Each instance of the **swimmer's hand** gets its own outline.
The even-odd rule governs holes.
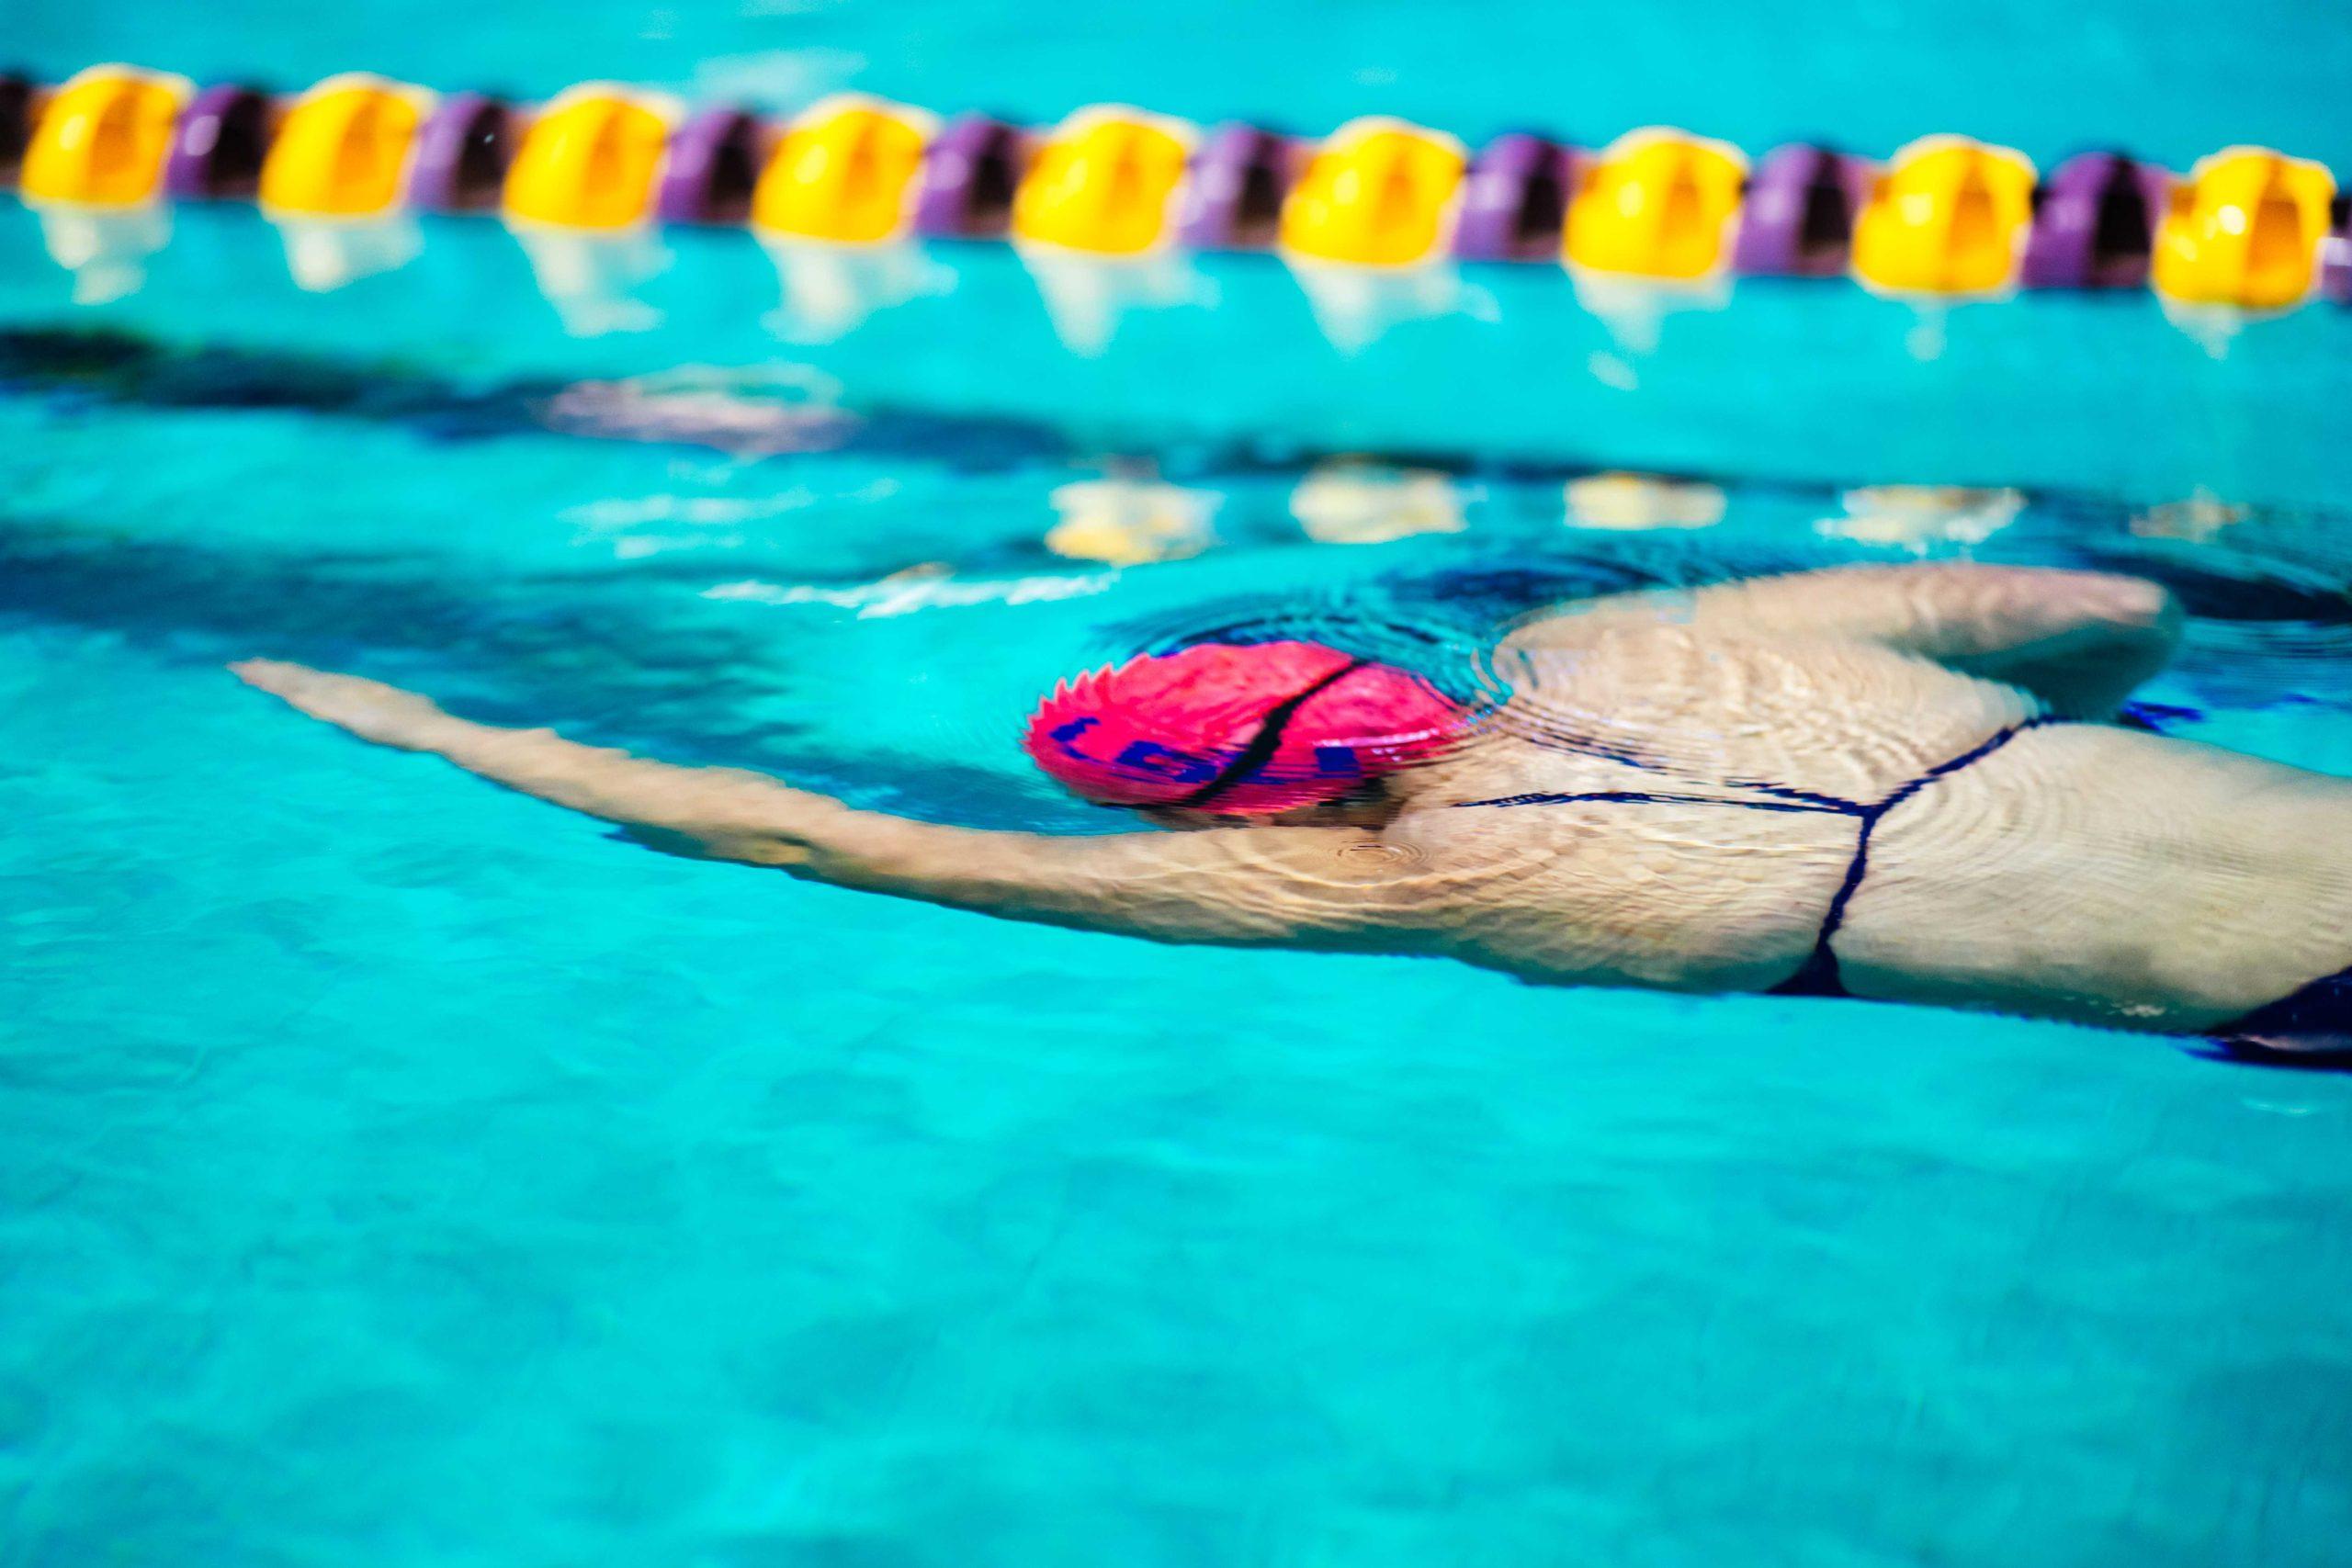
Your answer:
[[[825,797],[796,790],[764,775],[733,769],[685,768],[639,759],[622,750],[577,744],[544,728],[508,728],[481,724],[451,715],[421,694],[371,680],[266,659],[230,665],[238,679],[363,740],[387,748],[435,755],[496,784],[611,821],[701,840],[714,845],[758,841],[764,860],[777,862],[846,807]]]
[[[433,750],[435,739],[456,722],[427,697],[372,680],[320,671],[291,662],[257,659],[230,664],[230,672],[254,688],[276,695],[295,708],[375,744],[410,750]]]
[[[1069,837],[964,829],[870,812],[746,770],[677,766],[565,739],[548,728],[508,729],[450,716],[425,697],[381,682],[261,659],[231,666],[237,678],[368,742],[436,756],[494,784],[631,829],[633,838],[702,857],[783,869],[797,876],[1031,920],[1174,941],[1418,951],[1427,945],[1425,929],[1447,915],[1442,879],[1419,879],[1371,833],[1351,828],[1271,826],[1213,831]]]

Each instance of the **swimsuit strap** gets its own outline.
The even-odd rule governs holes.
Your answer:
[[[1769,800],[1736,800],[1715,795],[1626,790],[1530,794],[1461,803],[1464,806],[1504,807],[1585,803],[1668,804],[1718,806],[1766,811],[1847,816],[1860,822],[1856,847],[1817,931],[1813,948],[1797,971],[1765,994],[1798,997],[1849,998],[1832,943],[1868,873],[1871,837],[1880,819],[1932,784],[1988,758],[2027,730],[2075,721],[2041,715],[2003,728],[1972,749],[1918,775],[1877,802],[1860,802],[1763,781],[1728,781],[1731,786],[1767,795]],[[2352,1073],[2352,1045],[2326,1043],[2299,1048],[2266,1043],[2277,1040],[2352,1041],[2352,968],[2321,978],[2211,1032],[2211,1043],[2199,1055],[2269,1066]],[[1631,752],[1580,739],[1555,748],[1604,758],[1660,773],[1664,768]],[[2126,713],[2125,727],[2154,729],[2154,724]],[[2188,710],[2158,710],[2167,717]]]
[[[1511,807],[1582,803],[1619,803],[1709,805],[1756,810],[1847,816],[1860,823],[1855,850],[1818,931],[1813,949],[1797,972],[1767,992],[1771,995],[1848,997],[1831,943],[1867,874],[1871,839],[1881,818],[1929,785],[1986,759],[2029,730],[2073,721],[2041,715],[2005,728],[1970,750],[1930,769],[1875,802],[1863,802],[1762,781],[1728,781],[1730,786],[1772,795],[1770,800],[1739,800],[1710,795],[1631,791],[1536,793],[1458,803],[1462,807]]]
[[[1867,875],[1870,846],[1876,825],[1890,811],[1938,780],[1947,778],[1989,757],[2028,730],[2067,721],[2047,716],[2038,716],[2000,730],[1976,747],[1921,774],[1876,803],[1858,811],[1860,825],[1854,852],[1818,931],[1813,949],[1798,971],[1766,994],[1813,997],[1850,997],[1850,991],[1845,987],[1832,942],[1842,925],[1849,904]]]

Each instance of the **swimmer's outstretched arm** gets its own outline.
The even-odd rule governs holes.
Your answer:
[[[2021,686],[2070,717],[2105,715],[2170,660],[2179,640],[2182,618],[2177,602],[2160,584],[2127,576],[2051,569],[1937,563],[1841,568],[1727,583],[1691,592],[1618,596],[1578,605],[1520,629],[1511,640],[1523,647],[1568,647],[1599,625],[1669,620],[1731,630],[1871,641],[1936,660],[1958,671]]]
[[[1428,923],[1433,900],[1394,875],[1375,834],[1350,828],[1282,827],[1074,837],[958,829],[858,809],[746,770],[681,767],[565,740],[548,729],[505,729],[449,716],[427,698],[375,682],[266,660],[232,665],[238,678],[363,739],[390,748],[432,754],[506,788],[685,845],[698,856],[780,868],[816,880],[1020,919],[1181,942],[1403,951],[1416,944],[1411,928]]]

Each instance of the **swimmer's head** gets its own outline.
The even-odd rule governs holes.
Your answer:
[[[1168,655],[1147,655],[1059,683],[1031,717],[1023,744],[1042,769],[1077,795],[1099,803],[1227,816],[1269,817],[1337,801],[1368,782],[1444,750],[1465,721],[1463,710],[1410,672],[1312,642],[1248,645],[1202,644]]]

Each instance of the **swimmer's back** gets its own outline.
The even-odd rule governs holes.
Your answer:
[[[1406,806],[1385,834],[1419,863],[1457,868],[1462,890],[1450,919],[1461,955],[1561,979],[1698,990],[1769,990],[1806,961],[1854,859],[1862,814],[1918,778],[2032,719],[2037,709],[2024,694],[1868,644],[1753,639],[1668,625],[1600,627],[1579,644],[1504,650],[1499,666],[1513,699],[1444,761],[1397,777]]]
[[[1921,658],[1862,642],[1749,636],[1668,625],[1597,626],[1582,642],[1532,647],[1506,644],[1496,663],[1511,698],[1452,759],[1408,778],[1415,807],[1536,792],[1679,784],[1744,795],[1756,782],[1845,799],[1871,802],[2042,711],[2016,687],[1959,674]]]
[[[1849,876],[1855,879],[1833,940],[1844,987],[1857,996],[1956,1006],[1995,1006],[2132,1027],[2194,1030],[2223,1024],[2352,960],[2352,858],[2336,781],[2214,749],[2095,724],[2052,724],[2025,692],[1869,643],[1747,636],[1672,625],[1610,626],[1500,656],[1512,704],[1454,758],[1408,779],[1408,807],[1389,831],[1415,851],[1468,867],[1480,893],[1459,918],[1464,939],[1502,961],[1574,978],[1611,976],[1680,988],[1771,989],[1801,964]],[[1805,798],[1884,807],[1863,856],[1857,817],[1801,808]]]
[[[2041,728],[1889,814],[1878,833],[1876,868],[1855,902],[1838,948],[1848,984],[1858,994],[1942,1005],[2012,1006],[2087,1021],[2195,1032],[2223,1025],[2352,961],[2352,843],[2346,836],[2341,781],[2199,744],[2095,724]]]

